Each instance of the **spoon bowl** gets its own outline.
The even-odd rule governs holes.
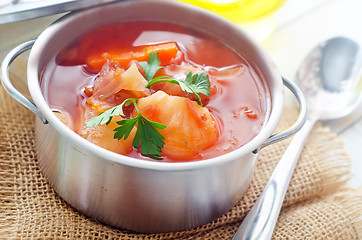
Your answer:
[[[284,198],[286,192],[301,152],[310,132],[317,120],[329,120],[341,118],[349,114],[359,105],[361,96],[358,86],[358,77],[361,65],[361,50],[358,44],[352,40],[344,37],[336,37],[321,43],[310,52],[301,65],[300,69],[297,74],[297,78],[296,82],[304,93],[308,108],[308,114],[307,119],[303,127],[296,134],[280,160],[262,193],[240,226],[232,239],[236,240],[249,239],[247,240],[260,239],[266,240],[271,238]]]
[[[309,114],[314,116],[321,120],[326,120],[337,119],[345,116],[352,112],[359,104],[361,97],[360,91],[357,87],[359,71],[362,61],[362,56],[360,46],[354,41],[344,37],[335,37],[324,42],[315,47],[304,60],[300,67],[296,78],[296,82],[304,94],[309,108]]]

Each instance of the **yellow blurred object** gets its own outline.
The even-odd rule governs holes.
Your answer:
[[[267,15],[273,12],[283,5],[287,0],[177,0],[179,1],[198,6],[206,9],[216,13],[236,23],[244,22],[256,19]]]
[[[275,23],[273,15],[271,14],[281,7],[287,0],[176,0],[178,1],[198,6],[218,14],[245,28],[258,40],[261,41],[265,40],[271,33],[275,27]]]

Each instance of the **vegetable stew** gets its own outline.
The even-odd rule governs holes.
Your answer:
[[[47,102],[61,121],[78,134],[89,141],[113,152],[140,159],[173,162],[203,160],[225,154],[244,145],[257,135],[264,124],[270,103],[269,88],[258,72],[245,57],[239,54],[215,37],[196,28],[173,23],[142,21],[131,21],[106,26],[95,30],[85,35],[61,51],[48,65],[43,74],[42,89]]]

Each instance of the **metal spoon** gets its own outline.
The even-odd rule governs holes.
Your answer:
[[[233,240],[251,239],[266,240],[271,238],[283,201],[286,192],[294,170],[309,133],[317,120],[330,120],[340,118],[349,114],[359,105],[361,89],[357,88],[358,77],[362,60],[360,47],[353,41],[344,37],[336,37],[322,43],[312,50],[303,62],[297,75],[297,82],[305,96],[309,110],[307,119],[304,125],[294,137],[275,169],[270,179],[265,188],[235,234]]]

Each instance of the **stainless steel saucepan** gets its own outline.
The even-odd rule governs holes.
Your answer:
[[[16,100],[36,114],[36,151],[40,169],[58,194],[73,207],[88,216],[116,227],[142,232],[163,232],[184,230],[210,222],[228,211],[242,195],[247,188],[261,148],[285,138],[299,130],[305,120],[306,112],[305,102],[301,93],[296,86],[281,76],[273,63],[262,47],[258,44],[242,30],[228,21],[214,14],[192,6],[171,1],[126,1],[68,14],[51,25],[36,40],[22,44],[9,53],[3,62],[1,71],[3,86]],[[222,156],[202,161],[175,163],[168,163],[140,160],[120,155],[101,148],[87,141],[68,128],[55,116],[45,100],[40,85],[42,74],[49,61],[57,55],[59,51],[76,39],[91,30],[108,24],[139,19],[146,19],[175,22],[194,25],[216,36],[247,59],[265,80],[270,90],[270,105],[265,124],[258,135],[243,147]],[[32,49],[28,60],[27,81],[32,100],[26,98],[14,88],[9,78],[8,68],[17,56],[28,49]],[[295,95],[300,104],[300,116],[296,123],[284,132],[273,134],[280,120],[284,106],[283,84]]]

